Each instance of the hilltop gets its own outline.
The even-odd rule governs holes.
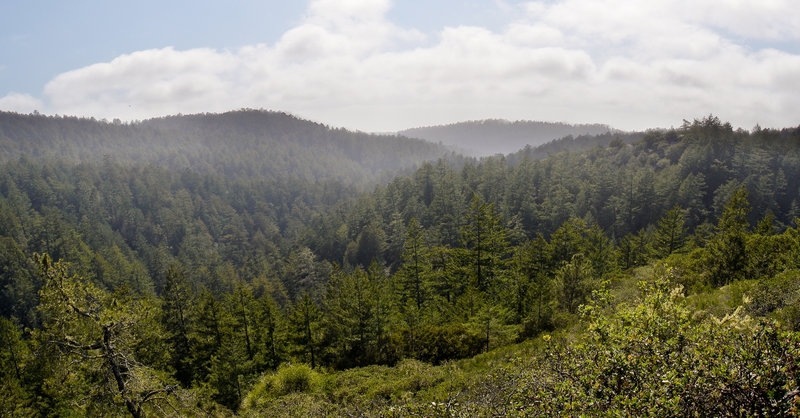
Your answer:
[[[510,121],[499,119],[476,120],[443,125],[413,128],[398,132],[398,134],[439,143],[470,155],[479,156],[486,156],[498,154],[506,154],[517,151],[527,146],[535,147],[566,136],[599,135],[615,132],[610,126],[599,124],[579,124],[573,125],[564,123],[532,121]]]
[[[422,140],[393,135],[375,135],[335,128],[295,117],[286,113],[258,110],[241,110],[217,114],[178,115],[128,123],[63,116],[26,115],[0,111],[0,161],[4,162],[24,156],[36,160],[56,160],[74,163],[91,163],[110,158],[116,161],[136,164],[153,163],[166,168],[177,169],[190,168],[199,172],[217,172],[246,177],[295,177],[305,181],[337,181],[355,185],[370,184],[396,171],[411,168],[420,162],[444,156],[447,152],[443,147]]]

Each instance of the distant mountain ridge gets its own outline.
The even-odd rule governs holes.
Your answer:
[[[487,120],[469,121],[450,124],[407,129],[397,133],[404,136],[423,139],[433,142],[440,143],[455,150],[477,156],[485,156],[497,154],[506,154],[518,151],[528,145],[534,147],[567,136],[600,135],[616,131],[607,125],[601,124],[578,124],[574,125],[557,122],[525,121],[511,121],[500,119],[485,119]]]
[[[370,184],[399,170],[410,169],[422,162],[444,156],[448,152],[444,147],[422,140],[393,135],[376,135],[333,128],[280,112],[247,109],[217,114],[177,115],[129,123],[100,121],[90,118],[0,112],[0,162],[21,158],[60,160],[75,163],[92,163],[108,158],[121,162],[136,163],[152,163],[172,169],[189,168],[248,177],[294,177],[307,181],[339,181],[349,184]]]

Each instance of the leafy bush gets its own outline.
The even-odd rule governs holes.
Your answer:
[[[481,336],[474,334],[462,324],[455,323],[441,326],[431,325],[421,327],[418,337],[418,345],[417,352],[413,355],[420,360],[434,364],[438,364],[448,360],[470,357],[479,353],[483,347],[484,341]]]
[[[567,343],[547,336],[543,337],[547,344],[542,357],[519,360],[501,368],[490,377],[483,395],[474,398],[483,400],[463,408],[479,408],[482,413],[496,414],[593,415],[601,414],[642,416],[649,415],[749,416],[756,415],[776,416],[797,413],[800,401],[800,333],[783,331],[776,322],[753,320],[740,309],[720,319],[709,315],[699,321],[686,306],[681,287],[673,288],[668,279],[672,271],[667,269],[665,275],[650,284],[641,284],[645,296],[638,304],[610,306],[607,292],[597,292],[595,303],[584,308],[583,313],[588,321],[588,332],[583,339]]]
[[[746,306],[748,311],[755,315],[774,317],[796,331],[800,331],[800,270],[788,270],[772,278],[760,281],[758,285],[749,295],[749,299]]]

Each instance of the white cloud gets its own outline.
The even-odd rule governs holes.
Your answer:
[[[797,15],[798,7],[796,0],[707,0],[697,1],[683,0],[684,12],[686,18],[696,22],[720,28],[737,35],[749,38],[769,40],[796,41],[800,40],[800,20]]]
[[[238,59],[229,53],[203,49],[176,51],[170,48],[148,50],[120,56],[108,63],[102,63],[61,74],[48,83],[43,89],[53,109],[60,113],[105,116],[143,117],[175,111],[194,112],[210,110],[225,110],[227,106],[220,106],[219,99],[228,100],[233,86],[229,81],[238,64]]]
[[[511,23],[506,32],[506,36],[510,42],[515,44],[534,48],[538,47],[560,45],[564,43],[564,35],[560,30],[554,27],[535,23],[531,24]]]
[[[314,0],[304,20],[274,43],[248,46],[233,51],[157,49],[137,52],[59,75],[46,85],[47,112],[137,119],[166,114],[228,110],[243,107],[260,107],[288,111],[335,125],[368,130],[390,130],[419,125],[491,117],[607,123],[629,129],[678,124],[684,118],[699,117],[713,112],[739,126],[786,126],[798,123],[794,111],[800,104],[800,56],[787,51],[755,48],[739,39],[799,40],[798,20],[791,17],[789,1],[699,0],[690,1],[566,0],[527,3],[519,6],[519,18],[498,31],[474,26],[447,27],[436,33],[424,34],[397,26],[385,18],[391,5],[388,0]],[[31,96],[5,97],[0,104],[16,102],[39,106]],[[767,33],[739,28],[747,22],[771,27]]]
[[[391,2],[388,0],[315,0],[310,3],[309,10],[312,20],[319,20],[331,22],[341,26],[345,26],[358,21],[372,21],[381,20],[391,7]]]
[[[0,110],[22,113],[31,113],[35,110],[39,110],[43,109],[43,103],[38,99],[30,95],[18,93],[10,93],[5,96],[0,98]]]

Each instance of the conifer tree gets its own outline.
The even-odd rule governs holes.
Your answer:
[[[347,273],[340,270],[334,272],[330,279],[325,301],[326,320],[325,329],[335,343],[340,365],[352,366],[364,362],[369,346],[373,341],[373,334],[374,328],[372,324],[374,317],[375,287],[364,270],[357,268],[353,272]]]
[[[465,263],[469,267],[473,285],[480,291],[495,291],[494,287],[498,285],[509,253],[508,238],[508,233],[496,212],[493,204],[484,203],[478,195],[474,195],[472,199],[467,217],[466,223],[462,228],[462,238],[467,251]]]
[[[154,369],[143,364],[135,357],[135,346],[145,328],[157,327],[155,307],[143,299],[125,298],[107,293],[81,277],[68,275],[66,266],[60,262],[52,262],[48,255],[36,257],[44,283],[41,293],[40,309],[44,319],[43,329],[38,333],[38,339],[49,352],[61,359],[63,366],[71,369],[81,379],[62,383],[68,385],[80,382],[83,386],[70,389],[84,392],[84,399],[91,399],[90,404],[83,406],[83,413],[111,412],[108,407],[118,405],[135,417],[142,417],[149,411],[177,410],[179,389],[176,385],[170,384]],[[104,403],[93,404],[99,400]]]
[[[394,282],[387,274],[386,270],[377,262],[373,262],[367,270],[367,274],[372,292],[371,296],[373,300],[371,303],[373,310],[371,324],[371,333],[374,339],[369,356],[372,363],[390,363],[396,360],[394,353],[397,347],[392,347],[392,342],[388,335],[396,314],[395,296],[397,292],[394,288]]]
[[[187,386],[191,383],[193,376],[191,361],[192,348],[189,340],[191,320],[190,315],[193,298],[184,274],[178,266],[170,266],[165,275],[165,282],[162,297],[162,322],[167,333],[167,340],[170,347],[171,364],[175,371],[175,376],[182,384]]]
[[[653,239],[653,249],[654,255],[658,258],[662,258],[667,256],[680,249],[683,245],[685,237],[685,221],[686,211],[677,206],[670,209],[659,221]]]
[[[591,293],[592,287],[592,271],[591,266],[582,254],[578,253],[573,256],[571,261],[562,267],[556,274],[556,281],[559,294],[559,301],[561,306],[567,311],[571,313],[576,313],[579,307]]]
[[[747,215],[750,210],[747,195],[747,191],[743,188],[739,188],[733,194],[728,204],[724,207],[713,236],[707,246],[707,257],[706,261],[708,282],[714,286],[721,286],[743,278],[746,270],[747,260],[747,251],[746,244],[748,223]]]
[[[514,290],[513,303],[515,313],[518,321],[527,321],[529,326],[536,330],[546,328],[550,313],[550,302],[552,298],[552,268],[550,261],[549,246],[544,238],[540,234],[538,237],[517,248],[514,258],[515,274],[514,274],[516,285]]]
[[[308,361],[312,368],[316,368],[319,357],[319,345],[321,338],[321,325],[322,313],[312,300],[308,293],[304,293],[300,300],[296,302],[289,317],[291,339],[294,345],[294,350],[295,354]]]
[[[285,320],[281,311],[272,298],[268,293],[264,293],[256,302],[256,310],[254,332],[254,339],[259,355],[260,368],[274,368],[278,366],[284,354],[285,337]]]
[[[35,411],[32,407],[33,394],[25,384],[25,367],[32,359],[29,343],[23,339],[18,325],[4,317],[0,317],[0,409],[5,413],[9,413],[13,416],[31,416],[35,415]]]
[[[426,275],[429,268],[429,254],[430,250],[424,241],[423,235],[424,231],[415,218],[412,217],[407,228],[407,235],[403,253],[403,264],[397,275],[400,287],[400,302],[401,306],[405,306],[409,302],[415,304],[417,310],[422,310],[424,304],[427,298],[427,290]]]
[[[194,368],[199,380],[205,380],[209,372],[211,359],[221,348],[223,344],[224,325],[223,322],[223,311],[220,303],[211,292],[211,291],[204,287],[199,293],[192,314],[196,319],[196,323],[191,335]]]

